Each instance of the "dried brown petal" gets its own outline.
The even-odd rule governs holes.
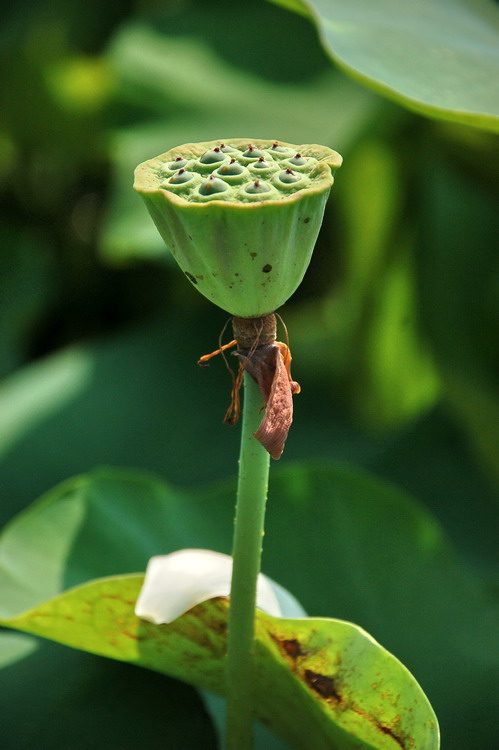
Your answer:
[[[236,353],[245,368],[258,384],[265,402],[265,414],[259,427],[254,436],[270,454],[275,460],[279,459],[282,454],[289,429],[292,423],[293,411],[292,395],[299,392],[299,385],[290,379],[289,367],[290,359],[289,350],[286,345],[276,342],[258,348],[249,356],[241,352]],[[283,353],[286,357],[286,362]]]

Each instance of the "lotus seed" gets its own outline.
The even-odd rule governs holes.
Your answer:
[[[219,149],[224,153],[238,153],[238,149],[236,149],[231,146],[224,143],[221,143]]]
[[[289,162],[296,166],[303,166],[307,163],[307,159],[300,154],[301,153],[296,153],[296,154],[293,158],[289,159]]]
[[[265,158],[266,156],[265,152],[261,150],[256,148],[251,144],[250,144],[245,152],[243,152],[242,156],[248,159],[254,159],[255,161],[262,157]]]
[[[263,156],[258,159],[258,161],[253,164],[253,169],[267,169],[271,168],[271,166],[268,161],[267,162]]]
[[[175,185],[179,185],[184,184],[188,182],[193,179],[194,175],[193,173],[186,170],[182,168],[168,180],[166,184]]]
[[[183,156],[178,156],[175,160],[167,165],[169,170],[176,170],[182,168],[187,164],[187,160],[182,157]]]
[[[245,187],[245,192],[250,194],[254,194],[265,193],[270,191],[270,186],[266,183],[256,179],[253,183],[251,183]]]
[[[206,197],[216,194],[221,193],[228,189],[228,184],[213,175],[209,175],[211,176],[201,184],[199,188],[199,193]]]
[[[238,163],[235,159],[231,159],[229,163],[222,166],[216,171],[222,176],[228,175],[229,176],[241,175],[245,170],[243,166]]]
[[[295,152],[291,149],[287,147],[281,146],[277,141],[272,144],[272,146],[268,151],[275,155],[279,158],[288,158],[292,156]]]
[[[287,169],[280,173],[278,177],[281,182],[285,184],[291,184],[296,182],[303,178],[299,175],[295,174],[291,169]]]
[[[203,154],[199,160],[203,164],[215,164],[220,162],[224,160],[225,156],[221,151],[220,147],[216,147],[211,150],[207,151]]]

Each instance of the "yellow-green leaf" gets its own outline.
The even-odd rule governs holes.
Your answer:
[[[361,628],[348,622],[324,618],[295,620],[276,618],[258,611],[256,625],[256,714],[292,747],[304,750],[327,750],[333,747],[339,750],[436,750],[439,746],[438,724],[429,702],[418,684],[405,667]],[[135,617],[134,607],[143,579],[140,574],[99,579],[75,588],[12,619],[0,621],[4,626],[45,637],[78,649],[143,666],[220,694],[224,693],[224,670],[228,603],[226,598],[213,599],[197,606],[169,625],[155,625]]]

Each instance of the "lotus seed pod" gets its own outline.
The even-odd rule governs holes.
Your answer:
[[[136,170],[134,187],[141,195],[166,245],[189,280],[202,294],[232,315],[243,318],[262,317],[279,308],[296,290],[307,269],[322,221],[325,206],[333,181],[333,171],[342,164],[342,156],[328,148],[316,145],[296,145],[269,140],[232,138],[219,141],[185,144],[139,165]],[[182,167],[165,179],[165,169],[185,159],[188,169]]]

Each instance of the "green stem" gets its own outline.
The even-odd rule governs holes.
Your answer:
[[[269,470],[269,455],[253,436],[261,420],[262,397],[257,385],[246,372],[244,378],[244,393],[243,416],[233,551],[233,568],[230,599],[227,664],[227,750],[250,750],[253,746],[253,707],[254,703],[253,658],[254,627],[257,578],[260,571]]]

